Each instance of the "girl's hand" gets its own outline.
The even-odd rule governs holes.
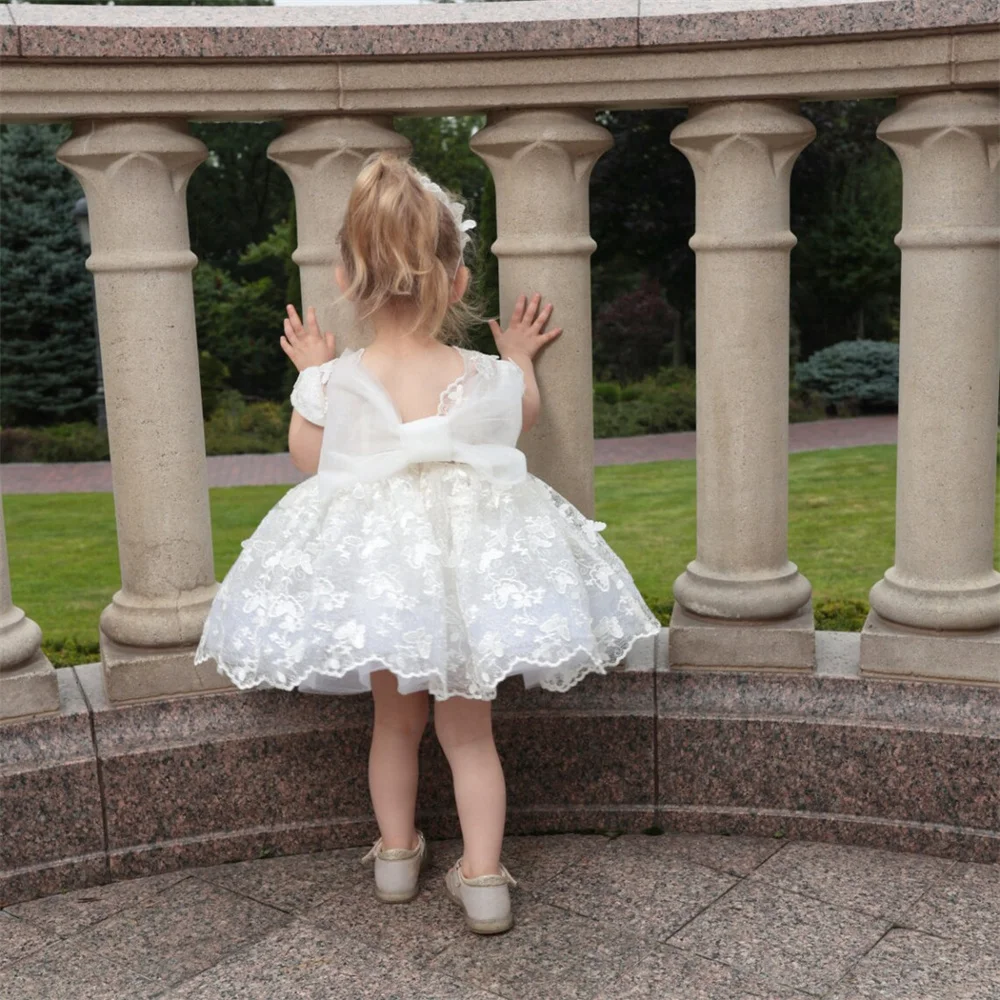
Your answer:
[[[521,357],[531,361],[539,350],[555,338],[563,331],[560,327],[546,332],[545,327],[551,317],[553,308],[550,303],[540,310],[541,296],[536,292],[529,301],[524,294],[518,298],[507,330],[503,331],[496,320],[490,320],[489,325],[502,358]]]
[[[335,338],[333,333],[320,333],[314,307],[308,307],[305,326],[301,321],[294,306],[288,303],[287,307],[288,317],[284,321],[284,334],[280,340],[282,349],[295,365],[299,373],[307,368],[324,364],[335,357]]]

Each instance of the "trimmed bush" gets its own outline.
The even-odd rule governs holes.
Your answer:
[[[280,404],[266,401],[249,403],[234,389],[222,392],[213,414],[205,423],[206,450],[209,455],[268,453],[283,452],[287,450],[287,434],[290,415],[290,403]]]
[[[95,641],[81,641],[69,636],[68,638],[51,640],[46,639],[43,643],[43,651],[55,667],[67,667],[97,662],[101,659],[99,643]]]
[[[815,628],[820,631],[838,631],[861,632],[868,614],[869,608],[866,602],[857,600],[831,600],[814,602]]]
[[[67,462],[100,461],[109,459],[108,436],[93,423],[80,422],[40,428],[11,427],[0,430],[0,462]]]
[[[595,388],[594,413],[594,433],[597,438],[616,437],[693,430],[695,426],[695,372],[686,368],[663,368],[657,374],[623,387],[613,383],[596,383]]]
[[[839,412],[896,408],[898,402],[899,345],[894,343],[865,340],[855,340],[842,342],[816,352],[807,361],[796,364],[795,377],[800,388],[818,393]]]

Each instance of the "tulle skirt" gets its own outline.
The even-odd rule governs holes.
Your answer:
[[[370,673],[390,669],[403,693],[426,690],[440,700],[453,696],[492,700],[502,679],[519,674],[527,685],[563,692],[592,672],[602,673],[622,661],[636,639],[657,634],[660,624],[639,595],[625,566],[599,534],[604,525],[589,519],[541,480],[531,476],[517,486],[500,488],[470,467],[452,463],[425,463],[379,481],[330,492],[316,476],[291,489],[264,518],[221,585],[206,623],[195,659],[210,660],[240,688],[269,687],[319,693],[358,693],[370,690]]]

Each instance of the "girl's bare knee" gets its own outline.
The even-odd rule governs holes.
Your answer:
[[[387,671],[379,671],[370,675],[375,706],[375,726],[383,730],[387,729],[418,740],[426,729],[429,713],[427,692],[420,692],[404,695],[399,693],[395,676]]]
[[[447,757],[450,751],[466,745],[487,742],[492,743],[491,702],[454,697],[435,704],[434,720],[436,737]]]

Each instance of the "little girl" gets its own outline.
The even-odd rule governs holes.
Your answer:
[[[301,373],[293,390],[289,448],[296,466],[314,476],[288,492],[261,522],[217,592],[197,653],[197,662],[211,659],[239,688],[272,687],[310,692],[374,694],[374,725],[369,762],[370,791],[380,836],[365,860],[375,861],[375,894],[387,903],[413,900],[428,848],[415,823],[419,744],[428,720],[428,695],[435,696],[434,727],[451,769],[465,851],[446,877],[447,891],[464,910],[468,927],[479,934],[501,933],[513,925],[508,887],[516,884],[500,861],[506,803],[504,776],[491,731],[491,704],[501,680],[520,674],[525,684],[559,692],[620,662],[636,640],[660,630],[622,563],[598,534],[602,528],[527,470],[517,437],[536,422],[541,404],[532,359],[560,330],[546,330],[553,307],[520,297],[507,330],[490,321],[500,359],[450,344],[461,334],[462,300],[470,279],[462,258],[472,220],[462,221],[463,208],[403,159],[381,153],[369,159],[356,180],[339,237],[342,265],[335,271],[340,290],[374,331],[369,346],[335,355],[333,334],[321,334],[311,308],[304,326],[291,305],[281,345]]]

